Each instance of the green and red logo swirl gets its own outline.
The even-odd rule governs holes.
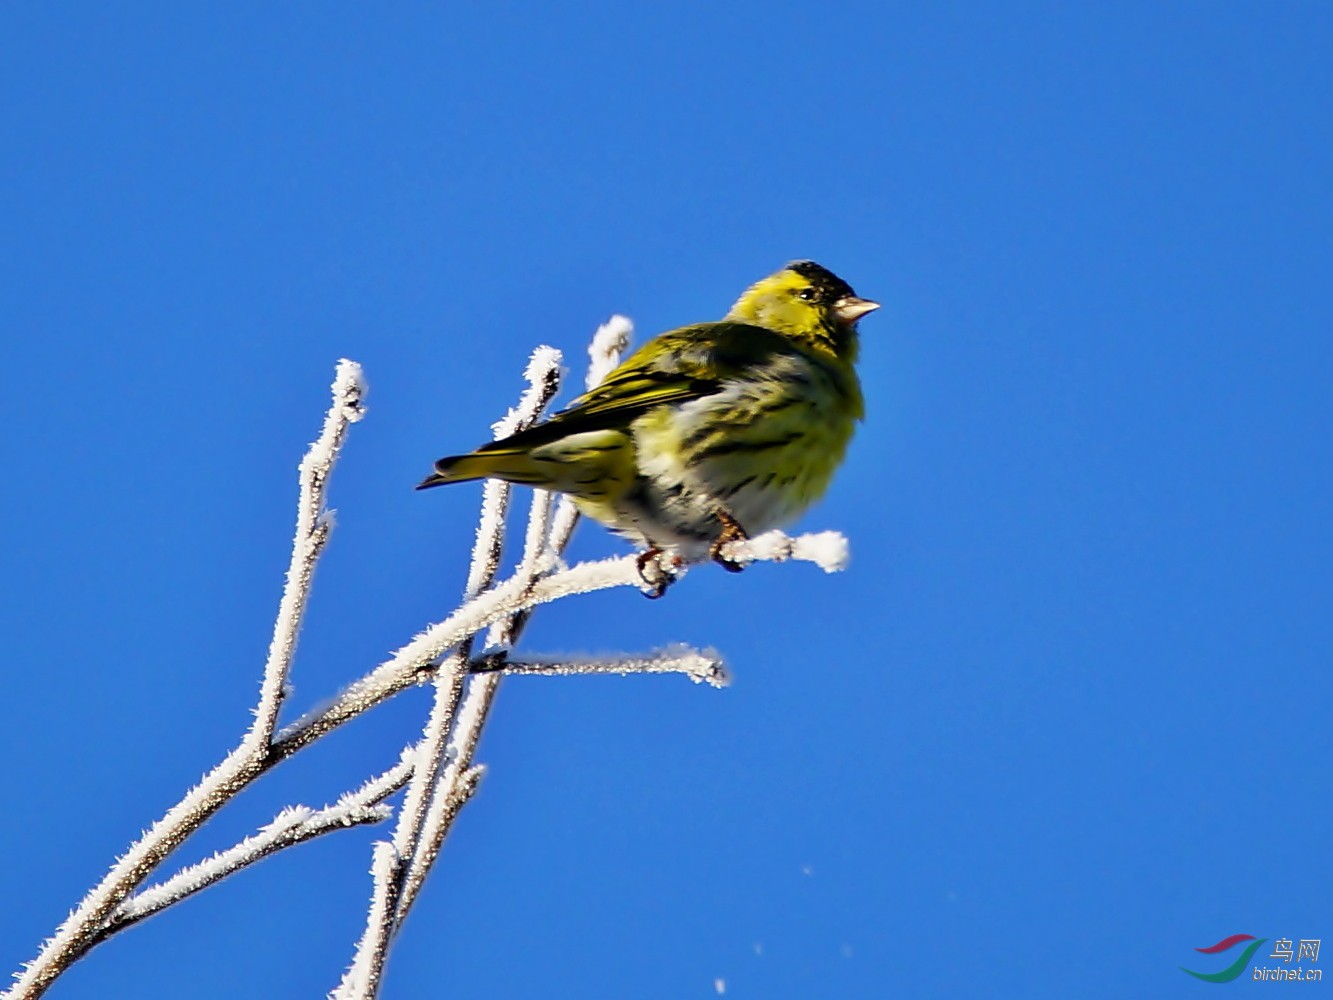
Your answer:
[[[1238,978],[1255,952],[1268,939],[1257,939],[1247,934],[1234,934],[1219,941],[1210,947],[1196,948],[1197,952],[1208,955],[1221,954],[1246,941],[1251,942],[1231,965],[1217,972],[1211,973],[1202,973],[1181,967],[1183,971],[1196,978],[1207,982],[1220,983],[1230,982]]]

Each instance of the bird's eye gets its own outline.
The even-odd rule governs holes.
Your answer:
[[[815,290],[809,286],[798,290],[798,297],[806,301],[812,301],[815,297]]]

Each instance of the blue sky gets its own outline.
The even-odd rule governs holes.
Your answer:
[[[580,368],[588,336],[613,311],[631,314],[643,335],[722,314],[743,286],[795,256],[819,259],[885,307],[862,323],[868,417],[830,494],[801,525],[847,532],[855,562],[834,578],[807,566],[697,571],[659,603],[619,590],[544,609],[523,640],[531,652],[642,650],[675,640],[720,647],[737,677],[725,693],[671,678],[517,678],[505,684],[480,756],[491,768],[394,952],[384,996],[683,998],[729,997],[1177,996],[1212,989],[1177,970],[1225,965],[1192,950],[1230,936],[1333,938],[1327,863],[1333,464],[1333,198],[1333,11],[1319,4],[808,4],[464,6],[35,4],[6,10],[0,41],[0,309],[7,375],[0,620],[7,643],[9,820],[0,826],[0,965],[17,967],[125,846],[231,747],[248,720],[288,554],[298,457],[317,429],[337,357],[365,364],[372,393],[332,484],[340,524],[320,572],[294,678],[298,709],[327,696],[452,606],[463,581],[479,488],[412,492],[434,457],[478,443],[516,395],[531,347],[550,342]],[[50,996],[316,997],[335,982],[363,920],[370,841],[388,830],[360,828],[283,855],[96,949]],[[232,843],[291,801],[320,805],[391,762],[420,729],[429,695],[412,691],[262,781],[212,823],[186,857]],[[584,524],[576,555],[623,552],[618,541]]]

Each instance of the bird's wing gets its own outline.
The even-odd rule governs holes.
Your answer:
[[[528,449],[577,433],[624,428],[637,417],[658,405],[687,402],[718,392],[727,382],[779,355],[801,353],[789,338],[764,328],[741,323],[717,322],[686,327],[660,335],[639,349],[597,385],[547,421],[477,450],[484,453]]]

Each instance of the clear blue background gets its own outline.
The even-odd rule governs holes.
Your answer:
[[[320,573],[295,675],[297,709],[328,696],[453,605],[462,583],[480,489],[411,492],[435,456],[479,443],[516,395],[530,348],[553,343],[581,374],[587,337],[614,310],[633,315],[642,334],[721,315],[744,285],[794,257],[816,257],[886,307],[863,323],[868,418],[830,495],[802,524],[847,532],[856,561],[839,577],[804,566],[698,571],[660,603],[620,590],[543,609],[523,642],[532,652],[642,650],[675,640],[722,648],[738,679],[723,693],[668,677],[507,681],[480,756],[491,767],[394,953],[384,996],[660,998],[780,998],[1176,996],[1214,989],[1177,971],[1226,964],[1192,951],[1232,933],[1333,939],[1329,860],[1333,294],[1333,9],[1318,3],[767,4],[641,5],[30,5],[6,7],[0,32],[0,327],[4,335],[3,574],[5,823],[0,824],[0,965],[16,968],[122,849],[232,746],[249,718],[289,549],[298,458],[316,431],[337,357],[362,361],[373,392],[332,484],[340,524]],[[270,861],[99,948],[58,983],[51,996],[313,997],[334,984],[363,922],[370,844],[386,827],[341,833]],[[186,857],[232,843],[290,801],[320,805],[390,763],[419,730],[429,692],[412,691],[261,782],[214,821]],[[585,524],[577,555],[619,553],[622,543]]]

